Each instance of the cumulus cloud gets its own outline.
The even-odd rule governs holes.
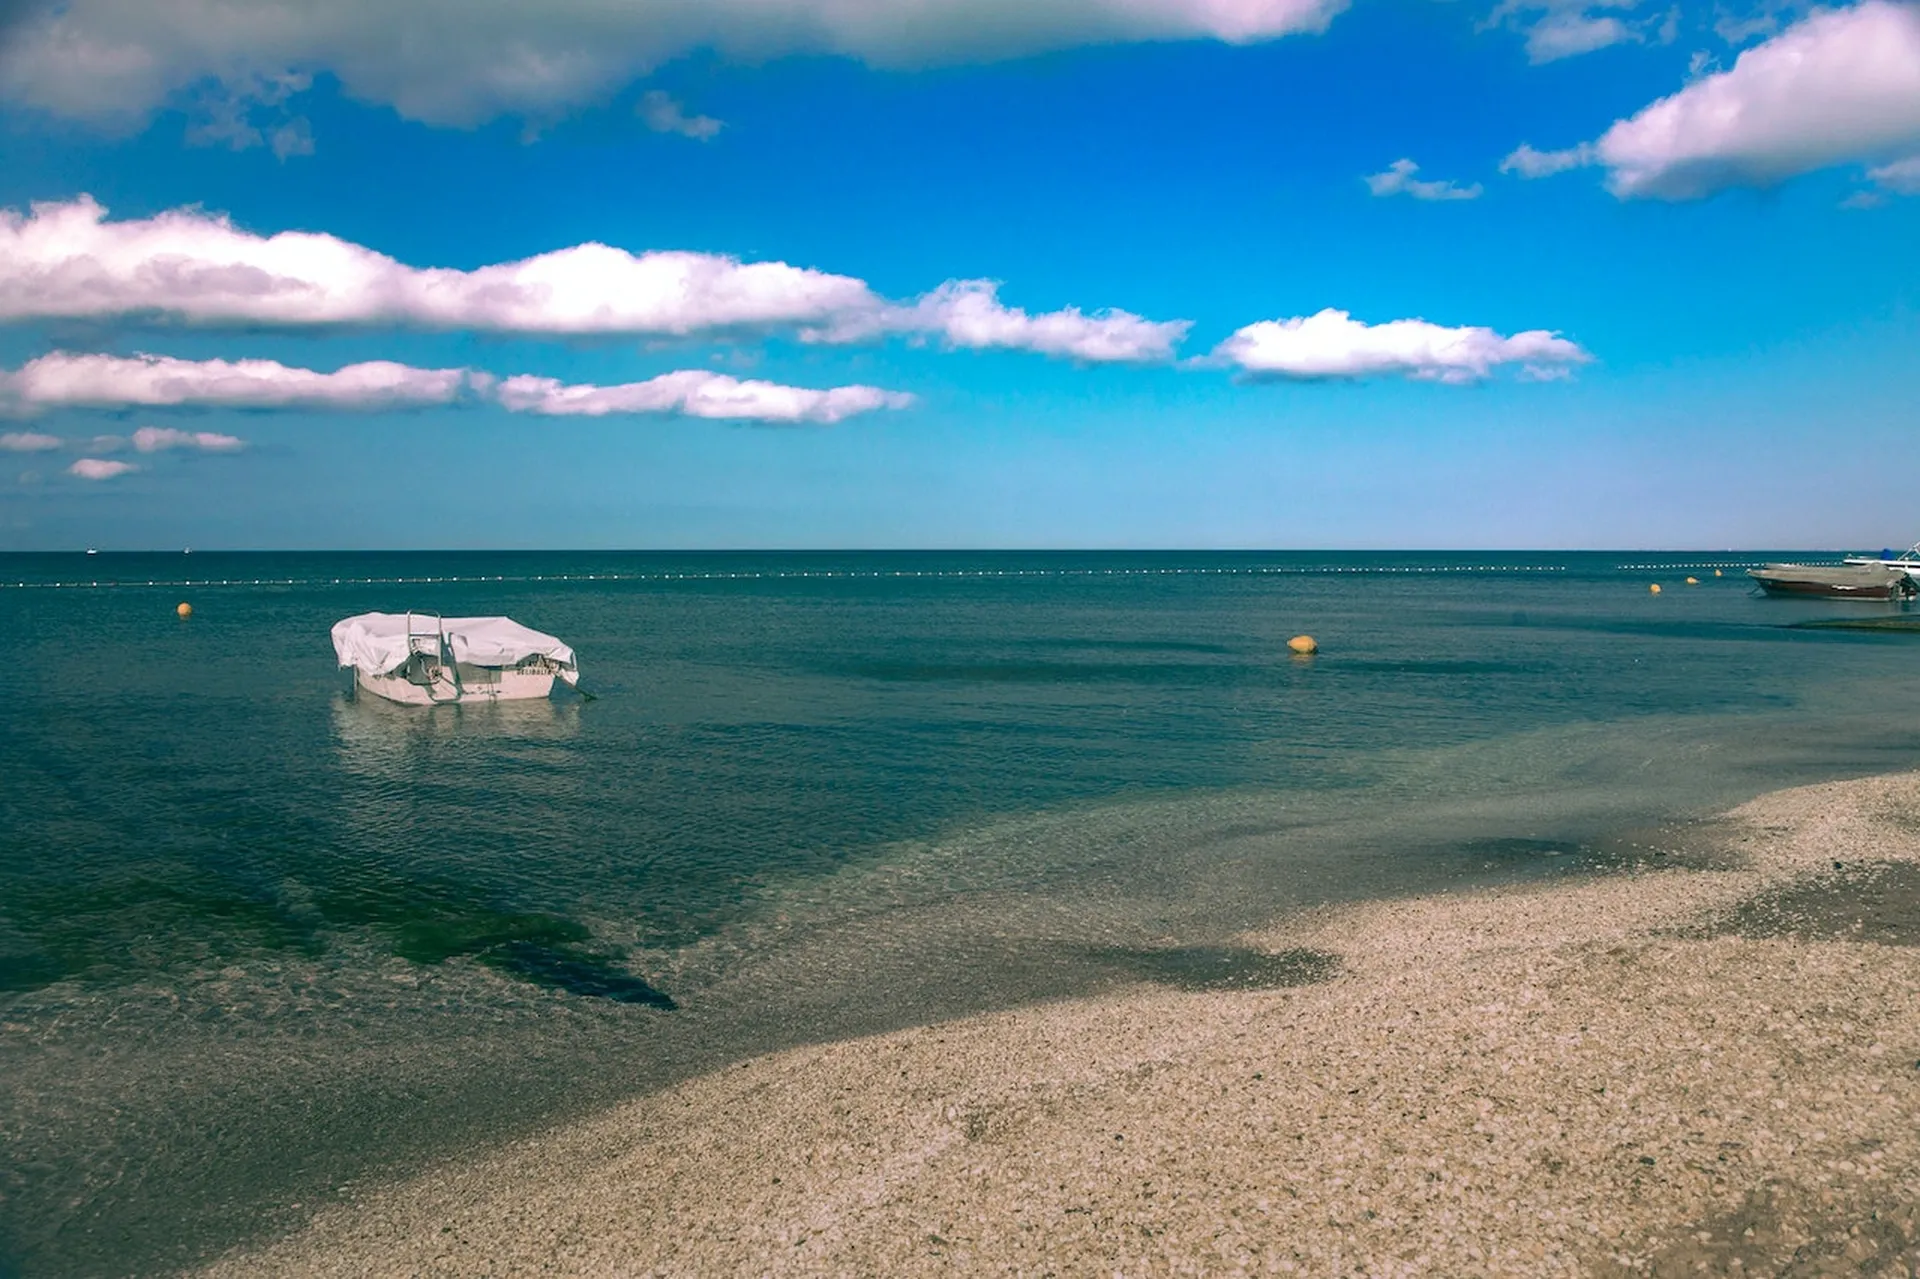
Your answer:
[[[1920,6],[1888,0],[1864,0],[1849,8],[1817,11],[1765,42],[1743,51],[1730,69],[1707,75],[1614,125],[1596,142],[1565,152],[1531,153],[1537,160],[1580,155],[1608,168],[1608,188],[1623,198],[1692,199],[1734,186],[1763,186],[1834,164],[1891,160],[1920,146]],[[1517,171],[1536,177],[1520,160],[1524,147],[1508,158]]]
[[[643,95],[637,107],[637,112],[648,128],[656,133],[671,133],[702,141],[712,140],[724,127],[723,121],[704,115],[687,116],[682,104],[665,91],[652,90]]]
[[[1535,330],[1504,336],[1486,327],[1447,327],[1412,318],[1368,326],[1341,310],[1327,309],[1311,316],[1260,322],[1243,327],[1216,348],[1213,358],[1258,379],[1324,379],[1398,376],[1456,384],[1482,381],[1501,365],[1519,365],[1523,375],[1538,378],[1558,376],[1592,357],[1576,344],[1551,331]]]
[[[1422,201],[1447,201],[1476,199],[1484,192],[1480,183],[1462,187],[1449,180],[1421,180],[1414,178],[1420,167],[1410,159],[1403,158],[1394,162],[1383,172],[1367,176],[1364,180],[1375,197],[1405,194]]]
[[[135,431],[132,438],[133,447],[139,452],[146,453],[177,449],[185,449],[209,452],[233,452],[245,448],[245,441],[233,436],[211,432],[190,432],[178,429],[147,426]]]
[[[1920,8],[1883,0],[1865,0],[1854,8],[1817,12],[1767,42],[1743,52],[1730,70],[1701,79],[1610,128],[1596,146],[1617,195],[1691,199],[1732,185],[1762,185],[1839,162],[1872,158],[1920,143]]]
[[[882,409],[909,407],[915,400],[911,395],[857,384],[823,390],[788,386],[760,380],[743,380],[704,370],[684,370],[664,374],[644,381],[610,386],[584,384],[564,385],[558,379],[525,375],[506,378],[497,389],[499,401],[512,411],[546,415],[677,414],[696,417],[756,421],[769,424],[836,423],[854,415]]]
[[[111,479],[139,469],[134,464],[122,461],[94,458],[80,458],[67,468],[69,474],[91,481],[101,481]]]
[[[203,407],[361,411],[453,404],[483,396],[519,413],[595,416],[618,413],[679,413],[687,416],[781,422],[833,423],[863,412],[911,406],[912,395],[859,385],[814,390],[696,370],[674,371],[645,381],[611,386],[565,385],[556,379],[525,374],[504,379],[465,369],[423,369],[382,361],[353,364],[331,373],[290,367],[269,360],[193,361],[150,355],[129,357],[56,353],[38,358],[14,373],[0,373],[0,393],[24,409],[72,408]],[[181,448],[226,452],[245,446],[234,436],[150,426],[135,431],[130,442],[141,453]],[[12,452],[59,447],[57,437],[14,433],[0,437],[0,446]],[[119,437],[101,436],[86,446],[89,452],[113,452],[128,443]]]
[[[54,450],[62,447],[62,440],[54,436],[30,432],[9,432],[0,434],[0,451],[17,452],[33,452]]]
[[[37,204],[25,215],[0,209],[0,320],[87,318],[262,326],[404,326],[545,335],[699,336],[789,330],[818,342],[860,341],[897,333],[934,335],[956,346],[1024,349],[1091,362],[1166,359],[1189,325],[1184,321],[1154,322],[1124,311],[1030,313],[1000,304],[992,281],[952,281],[912,302],[890,302],[856,278],[775,262],[746,263],[722,255],[669,251],[633,253],[594,242],[473,270],[417,268],[330,235],[298,232],[258,236],[194,208],[116,223],[88,196],[68,202]]]
[[[832,325],[806,334],[818,341],[853,341],[887,332],[935,336],[955,348],[1024,350],[1091,363],[1148,363],[1168,360],[1191,327],[1191,321],[1152,321],[1121,309],[1086,313],[1074,307],[1037,315],[999,302],[997,281],[967,280],[946,283],[911,304],[887,306],[874,311],[848,314]]]
[[[617,4],[599,0],[414,0],[61,0],[17,21],[0,53],[0,96],[58,114],[108,122],[144,116],[177,89],[214,77],[329,71],[355,98],[392,105],[406,118],[442,125],[471,125],[503,114],[544,118],[605,97],[654,67],[697,48],[758,60],[790,53],[849,55],[883,67],[966,61],[1097,43],[1206,38],[1238,43],[1324,29],[1347,0],[917,0],[626,0]]]
[[[141,407],[315,408],[373,410],[449,403],[461,397],[472,376],[464,369],[421,369],[382,360],[353,364],[328,374],[262,359],[193,361],[143,354],[131,357],[57,352],[36,358],[15,372],[0,375],[0,392],[27,409],[82,407],[113,409]]]
[[[90,196],[67,202],[35,204],[27,216],[0,210],[0,319],[163,317],[192,323],[300,326],[394,325],[540,334],[630,334],[681,336],[701,331],[820,322],[849,310],[878,308],[880,300],[859,280],[773,262],[743,263],[729,257],[691,252],[631,253],[594,242],[472,271],[411,267],[374,251],[327,234],[288,232],[260,237],[197,209],[175,210],[144,219],[113,222]]]

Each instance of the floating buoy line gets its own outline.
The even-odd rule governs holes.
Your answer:
[[[1208,575],[1221,576],[1323,576],[1340,574],[1403,575],[1565,573],[1567,565],[1392,565],[1299,567],[1282,566],[1154,568],[850,570],[775,570],[503,575],[448,575],[389,577],[235,578],[117,580],[24,581],[0,582],[0,589],[214,588],[227,587],[337,586],[579,582],[693,582],[742,580],[857,579],[956,579],[1140,577]]]

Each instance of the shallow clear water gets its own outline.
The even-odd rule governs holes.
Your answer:
[[[0,1138],[0,1273],[134,1273],[185,1262],[248,1232],[281,1228],[354,1185],[768,1048],[1155,978],[1169,949],[1205,947],[1303,905],[1520,874],[1580,873],[1621,833],[1697,816],[1778,785],[1911,765],[1920,692],[1909,637],[1790,629],[1799,619],[1884,613],[1893,606],[1760,600],[1739,571],[1679,567],[1760,555],[458,553],[0,556],[0,623],[12,686],[0,739]],[[347,695],[326,631],[350,612],[506,613],[575,645],[593,701],[409,709]],[[1286,638],[1318,636],[1318,658],[1289,658]]]

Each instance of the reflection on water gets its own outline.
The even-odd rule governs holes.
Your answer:
[[[515,740],[560,741],[578,736],[582,703],[574,698],[562,703],[549,698],[459,703],[442,706],[404,706],[355,688],[336,695],[332,703],[333,724],[343,766],[353,771],[383,771],[405,762],[406,752],[414,743],[446,741],[469,737],[507,743]]]
[[[421,707],[403,706],[357,690],[335,696],[331,707],[336,753],[342,773],[380,786],[429,780],[431,770],[479,767],[492,774],[503,788],[514,789],[516,760],[537,768],[553,763],[555,752],[539,750],[542,745],[569,741],[580,733],[580,703],[559,704],[547,699]]]

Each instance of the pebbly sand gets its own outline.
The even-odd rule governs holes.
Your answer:
[[[1591,878],[1335,909],[1240,939],[1268,963],[1230,954],[1170,954],[1165,981],[1097,999],[1048,1005],[759,1058],[326,1210],[298,1235],[224,1257],[209,1275],[922,1273],[1113,1274],[1274,1272],[1325,1275],[1920,1275],[1920,773],[1765,795],[1700,831],[1694,844]],[[1232,989],[1235,972],[1287,985]]]

